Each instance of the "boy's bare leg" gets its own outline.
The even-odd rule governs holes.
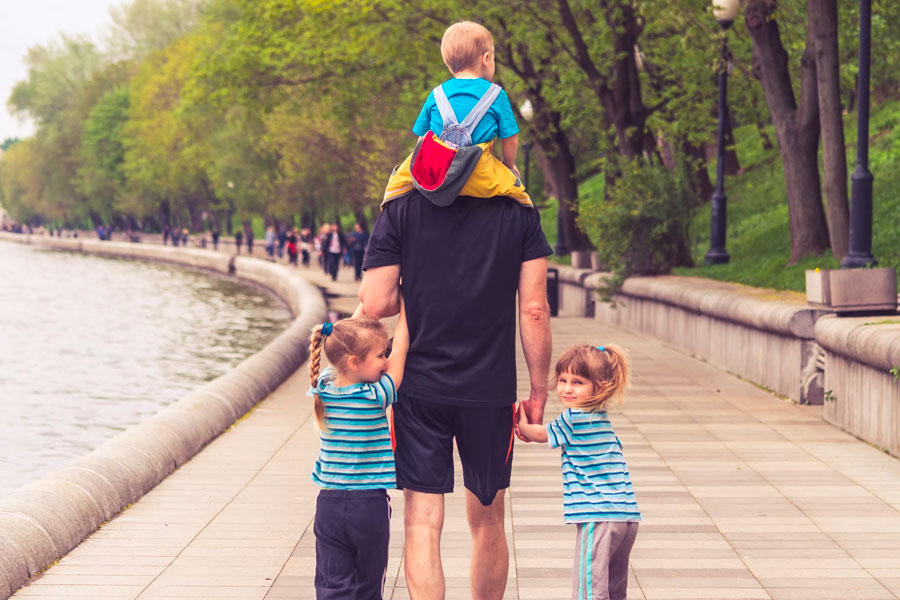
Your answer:
[[[444,515],[444,495],[404,490],[405,506],[404,522],[405,526],[405,574],[411,600],[443,600],[445,596],[445,583],[440,554],[440,544]]]
[[[508,576],[509,554],[504,527],[504,506],[505,490],[499,490],[491,506],[483,506],[474,494],[466,489],[466,505],[468,522],[473,541],[473,549],[470,572],[473,600],[501,600],[504,594]]]

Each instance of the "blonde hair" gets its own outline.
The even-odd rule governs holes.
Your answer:
[[[455,74],[475,64],[485,52],[492,52],[494,47],[492,35],[483,25],[469,21],[461,21],[450,26],[444,33],[441,43],[441,54],[444,61],[451,73]]]
[[[332,323],[332,332],[326,336],[323,332],[324,325],[318,325],[311,331],[309,355],[310,382],[313,389],[318,389],[322,350],[330,363],[339,373],[346,369],[349,358],[354,356],[362,358],[370,351],[376,341],[383,341],[386,345],[388,338],[386,329],[380,321],[366,318],[351,318]],[[327,430],[327,421],[325,407],[318,393],[314,394],[315,419],[321,430]]]
[[[579,345],[568,348],[557,360],[555,371],[557,379],[563,373],[568,373],[585,378],[593,384],[595,394],[578,405],[572,407],[588,412],[604,412],[610,405],[620,403],[625,390],[630,384],[630,367],[628,357],[620,347],[615,345],[607,345],[600,348],[588,345]]]

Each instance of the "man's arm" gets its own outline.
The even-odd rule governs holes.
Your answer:
[[[547,269],[547,258],[539,258],[534,260],[523,262],[521,266],[518,292],[519,306],[520,335],[531,384],[530,397],[521,403],[529,423],[538,424],[543,423],[543,413],[548,394],[548,386],[551,351],[550,311],[546,293]]]
[[[363,311],[366,316],[377,318],[384,318],[398,314],[400,310],[400,264],[380,267],[370,268],[364,274],[359,290],[359,298],[363,306]]]

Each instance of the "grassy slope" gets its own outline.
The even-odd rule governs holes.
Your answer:
[[[811,268],[836,268],[840,263],[829,254],[806,258],[793,265],[787,265],[790,258],[790,239],[783,169],[777,150],[764,151],[755,127],[740,127],[736,132],[736,145],[741,165],[746,171],[740,176],[727,178],[728,212],[727,249],[732,259],[727,265],[703,266],[703,257],[708,248],[710,211],[708,205],[702,208],[695,217],[692,234],[694,259],[698,267],[678,269],[676,273],[744,283],[756,286],[804,291],[804,270]],[[897,267],[900,263],[900,130],[900,102],[889,102],[873,109],[870,130],[873,134],[870,149],[870,167],[874,175],[874,254],[880,266]],[[851,173],[855,163],[856,113],[845,118],[845,133],[848,146],[848,163]]]

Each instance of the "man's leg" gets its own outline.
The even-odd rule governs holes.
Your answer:
[[[473,600],[502,600],[508,577],[509,553],[504,528],[505,490],[498,491],[491,506],[484,506],[472,492],[466,489],[466,505],[468,522],[473,541],[473,548],[470,571]]]
[[[440,544],[444,515],[444,494],[423,493],[407,489],[404,491],[405,505],[405,574],[411,600],[443,600],[445,595],[445,583],[440,554]]]

